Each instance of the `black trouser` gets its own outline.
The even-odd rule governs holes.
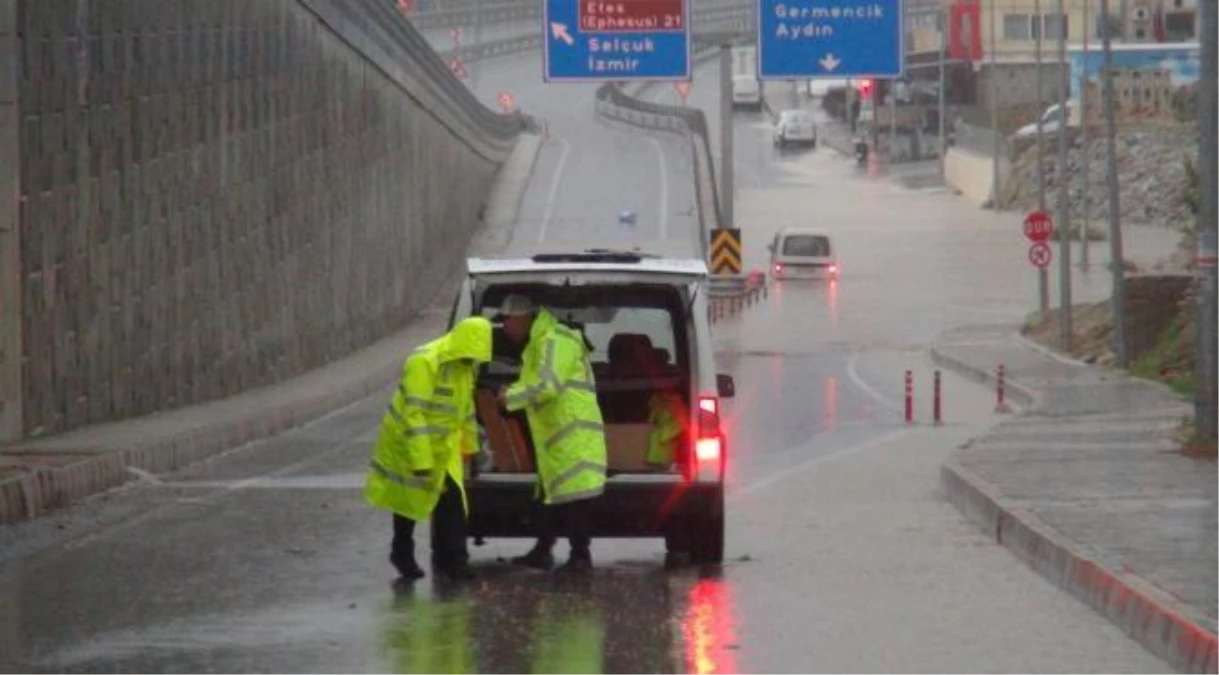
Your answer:
[[[536,548],[550,552],[557,540],[557,532],[566,532],[571,548],[571,558],[591,560],[591,500],[581,500],[562,504],[547,506],[538,502],[537,507],[538,538]]]
[[[467,527],[461,493],[451,476],[446,476],[444,490],[432,515],[433,528],[432,545],[432,566],[434,570],[454,568],[468,564],[467,537]],[[415,522],[394,513],[393,520],[394,527],[391,548],[391,560],[401,573],[403,566],[414,560],[414,538]]]

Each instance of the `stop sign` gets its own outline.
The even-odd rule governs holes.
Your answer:
[[[1024,220],[1023,227],[1026,238],[1033,243],[1044,243],[1048,241],[1052,234],[1054,228],[1052,219],[1047,213],[1040,211],[1033,211],[1027,215]]]

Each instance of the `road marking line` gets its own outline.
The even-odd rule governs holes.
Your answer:
[[[127,472],[135,476],[144,482],[159,485],[163,483],[163,481],[153,474],[139,467],[130,466],[126,468]]]
[[[563,147],[560,158],[556,166],[550,187],[537,241],[539,245],[543,243],[550,223],[552,219],[559,190],[561,185],[565,167],[571,150],[571,145],[565,138],[552,131],[552,135]]]
[[[779,472],[773,473],[738,489],[732,491],[727,497],[730,499],[745,496],[792,477],[798,473],[808,470],[824,462],[840,458],[879,446],[903,437],[912,433],[913,429],[901,429],[885,435],[845,449],[837,452],[820,456],[795,465]]]
[[[846,371],[848,376],[856,386],[883,406],[893,411],[898,412],[902,411],[902,407],[891,401],[886,397],[878,392],[859,375],[857,369],[857,363],[859,355],[859,351],[855,351],[849,359],[847,364]]]
[[[657,154],[659,160],[660,172],[659,239],[663,240],[667,239],[667,235],[669,215],[669,195],[668,172],[666,160],[662,147],[658,140],[654,138],[648,138]]]
[[[327,450],[272,471],[253,477],[235,481],[230,485],[200,497],[182,499],[160,504],[131,519],[121,521],[62,544],[60,550],[67,551],[80,549],[94,542],[131,529],[184,505],[210,504],[233,493],[266,480],[295,472],[357,447],[365,447],[371,440],[361,438],[362,434],[357,434]],[[244,445],[237,449],[246,449],[272,439],[261,439]],[[281,434],[273,438],[282,438]]]

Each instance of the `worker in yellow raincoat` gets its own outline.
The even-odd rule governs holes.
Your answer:
[[[478,453],[480,446],[474,408],[474,389],[478,366],[490,360],[492,351],[492,326],[486,318],[472,317],[459,322],[449,333],[419,348],[406,359],[401,380],[384,415],[372,455],[364,494],[370,505],[393,512],[394,531],[390,559],[404,581],[412,581],[425,575],[415,560],[413,536],[416,523],[433,518],[434,532],[432,558],[433,573],[455,580],[467,580],[474,576],[468,564],[466,519],[469,511],[464,490],[465,459]]]

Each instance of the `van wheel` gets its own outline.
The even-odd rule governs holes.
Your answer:
[[[718,564],[723,563],[725,542],[724,495],[721,487],[710,501],[705,515],[691,523],[689,545],[691,562],[695,564]]]

